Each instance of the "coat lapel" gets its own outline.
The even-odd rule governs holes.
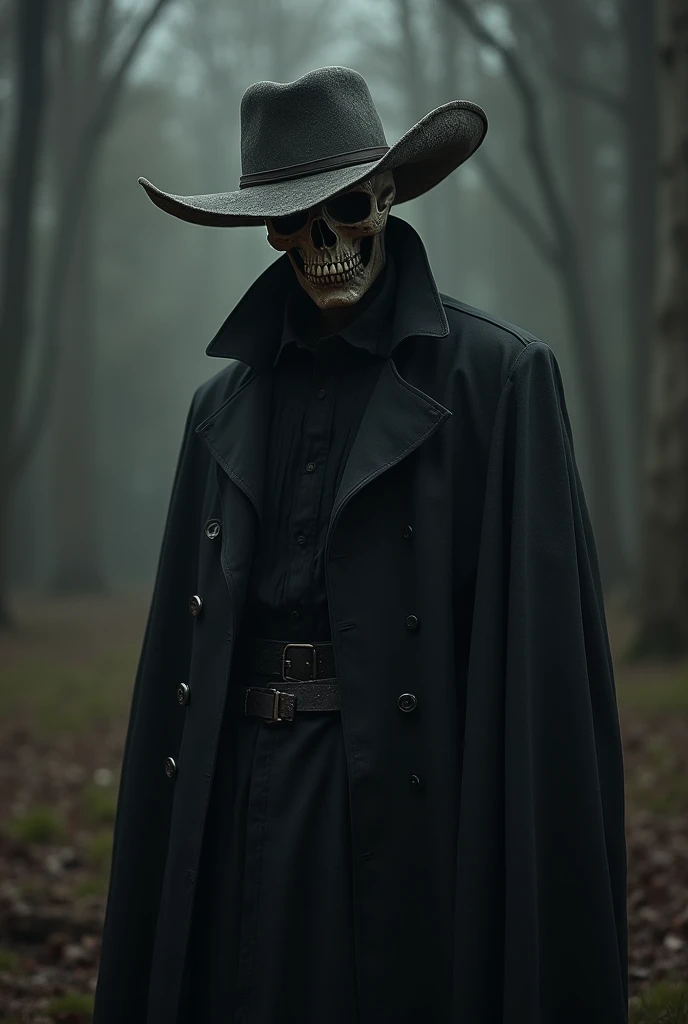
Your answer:
[[[236,385],[224,403],[196,428],[216,461],[231,481],[245,494],[261,521],[265,482],[272,387],[270,377],[249,368]]]
[[[425,441],[452,414],[428,395],[411,386],[399,375],[392,360],[388,359],[381,371],[364,413],[347,461],[333,505],[328,534],[329,539],[344,506],[363,486],[394,465]]]

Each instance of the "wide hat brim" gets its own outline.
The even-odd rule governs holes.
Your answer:
[[[379,159],[275,182],[250,186],[236,191],[192,196],[181,196],[164,192],[142,176],[138,179],[155,205],[164,211],[187,222],[220,227],[262,225],[266,217],[284,216],[307,209],[349,188],[372,175],[390,170],[394,172],[396,191],[394,205],[408,201],[430,190],[470,157],[479,147],[487,133],[487,116],[478,104],[464,100],[454,100],[435,108],[413,126]]]

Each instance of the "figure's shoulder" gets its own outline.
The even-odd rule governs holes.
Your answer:
[[[229,359],[220,371],[197,387],[193,397],[192,405],[194,426],[199,424],[218,409],[228,397],[238,389],[242,383],[253,371],[249,365],[236,359]]]
[[[529,346],[549,348],[542,340],[527,330],[497,316],[448,295],[439,293],[450,328],[450,335],[457,340],[457,350],[473,363],[481,363],[492,370],[497,362],[502,372],[502,379],[506,380],[517,360]]]

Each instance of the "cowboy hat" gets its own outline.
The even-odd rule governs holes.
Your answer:
[[[248,88],[241,100],[241,146],[242,172],[238,191],[184,197],[164,192],[142,176],[138,180],[157,207],[180,219],[197,224],[226,227],[264,224],[265,218],[286,216],[312,207],[373,175],[393,170],[396,188],[395,205],[415,198],[435,186],[476,151],[487,133],[487,116],[478,104],[464,100],[453,100],[435,108],[408,130],[392,147],[388,146],[380,119],[364,78],[352,69],[336,66],[317,69],[289,83],[259,82]]]

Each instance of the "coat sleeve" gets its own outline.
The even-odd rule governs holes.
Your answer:
[[[170,744],[181,740],[184,718],[175,699],[176,687],[186,674],[191,656],[192,624],[187,603],[196,586],[200,510],[205,479],[200,440],[194,432],[194,406],[192,402],[186,422],[171,495],[151,604],[133,691],[121,770],[109,884],[94,1012],[94,1024],[141,1024],[145,1021],[149,972],[167,848],[174,788],[164,770],[165,758],[179,748],[170,749]]]
[[[595,543],[576,460],[560,371],[553,351],[537,340],[526,345],[513,364],[498,404],[489,458],[469,664],[457,882],[456,1005],[471,1019],[499,1020],[504,1024],[625,1024],[627,1017],[626,855],[623,763],[615,686]]]

